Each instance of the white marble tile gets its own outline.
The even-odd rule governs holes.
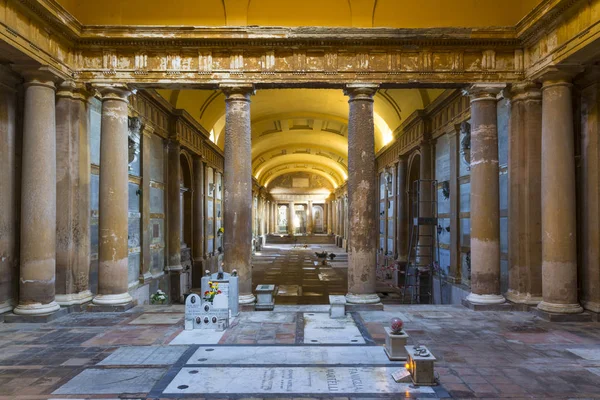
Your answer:
[[[185,330],[178,334],[168,345],[179,345],[202,344],[217,344],[225,333],[225,331],[218,331],[207,329],[196,329],[192,330]]]
[[[329,305],[278,305],[276,304],[273,312],[285,313],[290,312],[305,312],[324,313],[329,311]],[[306,293],[303,294],[306,295]]]
[[[97,365],[170,365],[175,363],[187,349],[187,346],[170,347],[164,346],[133,346],[129,347],[120,347]]]
[[[51,394],[110,394],[133,393],[148,393],[167,370],[160,368],[116,368],[114,369],[89,369],[85,370],[55,391]]]
[[[136,325],[148,324],[171,325],[175,324],[182,320],[184,314],[174,313],[145,313],[140,316],[129,323],[129,324]]]
[[[342,364],[369,365],[403,365],[403,363],[391,362],[385,354],[383,347],[377,346],[333,346],[329,347],[321,346],[217,346],[213,347],[201,347],[187,360],[185,364],[206,365],[270,365],[274,364],[291,365],[338,365]]]
[[[364,344],[365,341],[350,314],[343,318],[331,319],[328,313],[304,313],[304,344]]]
[[[589,371],[599,376],[600,376],[600,368],[585,368]]]
[[[239,314],[238,319],[240,324],[249,322],[256,323],[295,323],[295,315],[292,313],[277,313],[269,311],[259,311],[257,312],[243,312]]]
[[[215,368],[183,368],[162,393],[167,394],[312,394],[380,394],[401,393],[403,397],[407,394],[430,394],[435,393],[431,387],[417,387],[404,383],[396,383],[391,375],[398,367],[245,367],[217,367]]]
[[[594,361],[600,361],[600,348],[579,348],[575,349],[568,349],[566,350],[578,356],[587,360]]]

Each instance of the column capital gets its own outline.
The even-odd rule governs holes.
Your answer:
[[[93,92],[89,90],[86,84],[78,82],[71,80],[66,80],[58,85],[56,96],[60,98],[69,98],[83,101],[87,101],[93,96]]]
[[[502,83],[477,83],[469,86],[468,88],[464,89],[464,94],[470,96],[471,102],[483,100],[497,100],[497,96],[502,90],[506,88],[506,84]]]
[[[51,88],[56,90],[56,83],[60,81],[61,79],[47,67],[19,66],[14,66],[13,68],[16,72],[20,73],[23,77],[25,82],[25,87],[34,86],[43,86]]]
[[[154,128],[148,124],[144,124],[143,127],[142,131],[142,135],[146,137],[151,137],[154,133]]]
[[[377,84],[370,84],[366,83],[364,84],[356,83],[353,84],[347,84],[344,88],[344,94],[349,96],[350,100],[348,101],[359,100],[373,101],[373,97],[380,86]]]
[[[559,84],[570,84],[573,78],[584,70],[584,66],[580,65],[566,64],[568,65],[552,66],[547,67],[535,74],[534,79],[542,83],[544,88],[550,85]]]
[[[255,95],[255,90],[254,85],[250,84],[220,84],[219,89],[226,95],[226,101],[235,100],[250,101],[250,96]]]
[[[542,101],[541,85],[533,81],[523,81],[511,85],[510,90],[506,90],[507,97],[511,102],[529,100],[538,101]]]
[[[128,96],[132,93],[126,85],[116,84],[97,84],[93,86],[100,92],[102,97],[102,101],[109,100],[113,100],[122,101],[128,104]]]

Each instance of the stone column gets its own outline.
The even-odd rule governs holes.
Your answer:
[[[140,282],[145,283],[152,279],[152,274],[150,271],[152,259],[151,252],[151,246],[153,235],[153,225],[151,222],[150,196],[151,166],[151,144],[152,136],[154,132],[153,128],[148,125],[142,126],[141,151],[141,172],[142,176],[141,189],[141,207],[142,229],[141,239],[142,251]]]
[[[460,201],[459,184],[458,178],[459,176],[459,162],[460,137],[459,133],[461,129],[461,124],[458,124],[448,135],[450,158],[449,198],[450,208],[450,261],[448,278],[451,282],[460,283],[462,278],[461,254],[459,230]],[[464,127],[470,126],[468,123],[464,122]]]
[[[224,259],[225,265],[229,270],[236,269],[239,274],[239,304],[246,304],[253,303],[255,298],[252,292],[252,272],[251,268],[252,242],[252,177],[250,97],[254,92],[253,86],[221,86],[226,98],[225,152],[224,197]]]
[[[406,180],[407,180],[407,163],[405,158],[400,157],[397,164],[397,213],[396,217],[397,221],[396,228],[396,232],[398,255],[398,261],[402,263],[406,263],[408,259],[408,219],[407,208],[408,204]]]
[[[432,177],[432,146],[429,139],[423,139],[419,146],[420,154],[420,165],[419,170],[420,174],[419,178],[421,181],[419,189],[419,218],[429,218],[433,217],[432,201],[434,193],[431,181]],[[430,224],[423,224],[419,226],[418,234],[419,233],[417,253],[417,262],[419,266],[424,267],[430,266],[433,262],[432,253],[433,232],[434,226]]]
[[[56,236],[56,300],[59,305],[81,304],[92,300],[92,294],[89,287],[90,247],[90,183],[89,120],[87,104],[88,94],[84,87],[71,81],[66,81],[61,85],[57,94],[56,111],[56,148],[57,152],[56,165],[56,191],[57,195]]]
[[[193,208],[193,243],[192,247],[193,251],[193,256],[194,270],[200,272],[203,276],[203,272],[201,267],[204,259],[205,250],[204,245],[204,196],[204,164],[200,157],[194,157],[193,161],[194,175],[194,184],[193,197],[194,201]]]
[[[123,305],[132,302],[132,298],[128,292],[128,163],[128,97],[130,93],[125,87],[106,85],[99,88],[102,95],[102,107],[100,161],[99,207],[98,294],[92,301],[98,305]]]
[[[327,228],[325,233],[329,235],[333,234],[332,233],[333,217],[333,209],[332,204],[333,204],[331,200],[328,200],[326,204],[327,208]]]
[[[14,310],[14,314],[35,315],[51,313],[58,310],[59,306],[55,301],[56,213],[56,151],[55,76],[41,70],[23,72],[25,80],[23,137],[22,142],[21,199],[20,279],[19,304]]]
[[[540,87],[530,81],[513,85],[510,94],[509,149],[508,157],[509,201],[509,266],[507,299],[513,302],[533,305],[539,303],[542,295],[541,261],[541,147],[542,99]]]
[[[313,218],[313,203],[312,201],[308,201],[307,208],[307,234],[311,235],[313,232],[313,223],[314,225]]]
[[[168,143],[168,151],[167,168],[168,172],[167,181],[167,225],[168,267],[169,271],[182,271],[181,260],[181,224],[180,181],[180,151],[181,153],[180,143],[174,139],[170,139]]]
[[[542,97],[541,188],[542,222],[542,287],[543,299],[538,305],[539,309],[546,312],[570,314],[583,312],[578,302],[577,284],[576,199],[573,116],[572,101],[572,85],[568,75],[560,71],[553,71],[543,76]]]
[[[499,212],[499,175],[498,152],[497,111],[497,94],[506,86],[502,84],[475,84],[469,89],[471,100],[471,191],[470,199],[471,217],[471,292],[467,297],[468,302],[481,305],[502,304],[505,300],[501,293],[500,282],[500,235]]]
[[[376,281],[377,245],[377,219],[376,206],[377,202],[376,173],[374,141],[373,97],[377,89],[377,85],[346,85],[345,94],[349,96],[348,153],[348,190],[349,202],[348,217],[349,221],[348,238],[348,293],[346,297],[349,303],[359,304],[380,302],[375,290]]]
[[[295,212],[295,203],[290,201],[288,211],[289,216],[288,221],[288,233],[291,234],[295,234],[295,226],[294,222]]]
[[[581,211],[581,260],[583,264],[581,270],[582,290],[581,301],[584,308],[600,314],[600,161],[600,67],[596,66],[587,70],[583,78],[578,82],[578,86],[582,87],[581,94],[581,116],[582,120],[581,135],[581,194],[579,206]]]

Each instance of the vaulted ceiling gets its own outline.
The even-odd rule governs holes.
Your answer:
[[[83,0],[57,0],[60,4],[77,18],[81,23],[91,25],[183,25],[206,26],[245,26],[249,25],[280,26],[394,27],[401,28],[468,27],[513,26],[542,1],[540,0],[337,0],[180,0],[166,4],[163,0],[105,0],[101,1]]]
[[[348,176],[347,146],[348,100],[341,90],[331,89],[260,89],[251,99],[252,153],[253,174],[260,184],[267,186],[275,178],[284,174],[299,171],[308,171],[324,177],[335,187],[341,186]],[[378,91],[374,99],[375,151],[379,150],[393,139],[393,132],[412,112],[425,107],[444,91],[440,89],[383,89]],[[221,91],[199,90],[156,90],[159,94],[169,101],[174,107],[186,110],[210,132],[214,142],[224,148],[225,98]]]

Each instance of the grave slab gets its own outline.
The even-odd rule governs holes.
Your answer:
[[[281,346],[218,346],[216,347],[201,347],[186,361],[186,365],[274,365],[347,365],[351,364],[360,365],[393,365],[400,366],[404,364],[388,360],[383,348],[379,346]]]
[[[574,349],[568,349],[566,350],[584,359],[591,361],[600,361],[600,348],[582,348],[576,349],[572,348]]]
[[[305,323],[304,330],[304,344],[365,344],[365,341],[351,316],[347,314],[344,318],[330,319],[328,313],[304,313],[304,319]]]
[[[150,313],[146,314],[143,314],[129,323],[129,324],[134,325],[141,325],[146,324],[153,325],[157,324],[162,325],[172,325],[177,323],[183,318],[183,314],[179,314],[159,313]]]
[[[134,346],[130,347],[121,347],[114,352],[97,365],[171,365],[177,361],[187,349],[187,346],[168,347],[166,346]]]
[[[392,373],[396,371],[397,367],[230,367],[200,368],[186,367],[181,370],[162,393],[166,394],[189,395],[194,394],[252,394],[278,394],[282,395],[293,394],[326,394],[331,395],[354,394],[391,394],[396,393],[404,395],[433,394],[433,389],[429,387],[415,387],[406,383],[396,383],[392,377]]]
[[[185,330],[179,333],[168,345],[172,345],[209,344],[218,344],[226,331],[219,331],[207,329],[197,329],[195,330]]]
[[[110,394],[133,393],[148,393],[166,371],[166,369],[158,368],[116,368],[114,369],[89,369],[85,370],[55,391],[51,394]]]

